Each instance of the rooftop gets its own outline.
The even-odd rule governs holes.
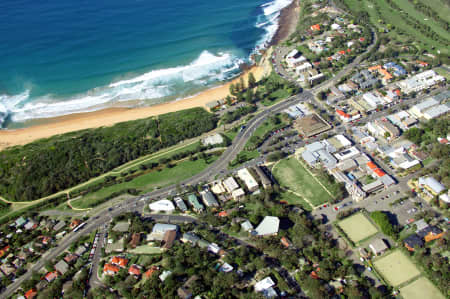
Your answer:
[[[266,216],[263,220],[258,226],[255,230],[257,235],[260,236],[270,235],[277,234],[279,229],[279,225],[280,221],[278,217],[270,216]]]

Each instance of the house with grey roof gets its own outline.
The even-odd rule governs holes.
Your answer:
[[[208,207],[218,207],[219,205],[219,204],[212,193],[209,191],[203,191],[199,193],[201,194],[203,203]]]

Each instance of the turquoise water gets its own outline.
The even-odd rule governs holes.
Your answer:
[[[4,117],[9,114],[9,122],[24,122],[31,119],[52,117],[72,113],[90,111],[112,106],[130,106],[149,105],[191,95],[238,74],[240,64],[248,61],[251,53],[268,42],[276,30],[279,11],[292,0],[230,0],[224,1],[212,0],[174,1],[138,0],[133,1],[105,0],[86,1],[82,0],[2,0],[0,6],[0,127]]]

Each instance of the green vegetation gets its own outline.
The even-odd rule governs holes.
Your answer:
[[[383,233],[395,239],[398,237],[397,231],[396,231],[394,227],[391,223],[388,216],[385,212],[379,211],[375,211],[371,213],[370,212],[370,216],[374,222],[378,225]]]
[[[197,159],[193,161],[189,160],[185,160],[175,164],[168,164],[165,168],[159,167],[146,173],[133,176],[121,183],[118,183],[108,187],[103,188],[95,192],[89,193],[81,198],[71,202],[71,205],[75,208],[90,208],[98,205],[110,199],[125,193],[130,193],[129,190],[135,190],[138,192],[149,192],[155,189],[178,183],[202,171],[219,157],[215,155],[212,155],[203,159]]]
[[[396,287],[420,275],[420,272],[414,264],[410,261],[408,257],[403,254],[401,250],[396,250],[375,260],[373,263],[376,269],[392,286]]]
[[[405,137],[419,146],[420,150],[427,152],[433,157],[431,158],[443,160],[437,166],[423,170],[423,174],[430,173],[438,180],[442,182],[448,189],[450,186],[450,149],[447,145],[439,143],[437,139],[439,137],[444,138],[447,136],[450,125],[450,118],[433,119],[427,122],[421,124],[420,128],[412,128],[405,132]],[[425,161],[422,163],[425,165]]]
[[[387,50],[391,53],[403,51],[400,47],[405,46],[412,47],[413,50],[424,51],[428,51],[438,55],[441,60],[447,61],[449,52],[448,45],[450,38],[448,31],[449,26],[448,19],[448,14],[444,17],[436,12],[442,7],[444,11],[449,9],[448,4],[441,3],[433,7],[427,2],[411,0],[337,0],[336,4],[349,11],[354,15],[357,20],[363,24],[369,22],[377,28],[381,39],[385,38],[397,41],[401,44],[396,49],[388,48]],[[384,54],[380,52],[377,57]]]
[[[288,122],[288,117],[284,117],[280,114],[272,116],[255,130],[248,142],[246,143],[245,148],[247,150],[253,150],[259,147],[269,136],[274,130],[280,129],[286,126]]]
[[[364,240],[365,240],[374,235],[378,232],[377,228],[361,213],[357,213],[338,222],[338,226],[342,229],[351,241],[356,244]]]
[[[316,177],[312,176],[298,160],[294,157],[290,157],[280,161],[276,165],[272,171],[274,176],[280,185],[280,186],[288,189],[294,192],[294,194],[300,197],[315,206],[328,202],[332,199],[332,197],[326,188],[331,186],[321,184]]]
[[[443,299],[445,298],[433,284],[429,280],[424,277],[420,277],[420,278],[400,289],[400,293],[401,293],[403,298],[408,299],[419,299],[428,298]]]
[[[284,201],[291,205],[293,205],[300,206],[303,210],[307,211],[311,211],[312,209],[311,205],[302,198],[290,192],[286,191],[287,192],[280,192],[278,198],[280,201]]]
[[[150,118],[117,124],[113,126],[76,132],[36,141],[27,145],[16,147],[0,152],[0,193],[12,200],[21,201],[28,201],[49,195],[73,186],[102,174],[138,157],[152,153],[175,144],[182,140],[198,136],[215,128],[216,120],[213,115],[200,108],[186,110]]]

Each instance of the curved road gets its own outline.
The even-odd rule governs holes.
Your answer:
[[[50,250],[39,259],[25,274],[18,278],[1,293],[1,298],[6,298],[10,296],[20,287],[21,283],[31,278],[32,273],[39,270],[44,266],[46,262],[55,258],[61,254],[75,241],[81,236],[96,230],[109,221],[114,217],[126,212],[140,211],[146,203],[145,198],[156,198],[168,196],[176,191],[176,184],[171,186],[156,190],[139,197],[127,200],[116,206],[110,211],[103,210],[88,219],[84,228],[75,233],[71,233],[61,240],[58,245]],[[263,123],[268,117],[281,111],[294,104],[314,98],[310,91],[305,91],[300,94],[296,95],[263,110],[249,121],[246,126],[235,138],[232,145],[225,150],[221,157],[208,168],[196,175],[180,183],[182,185],[194,185],[199,183],[208,181],[228,168],[228,164],[236,158],[237,154],[243,150],[245,145],[257,127]]]

